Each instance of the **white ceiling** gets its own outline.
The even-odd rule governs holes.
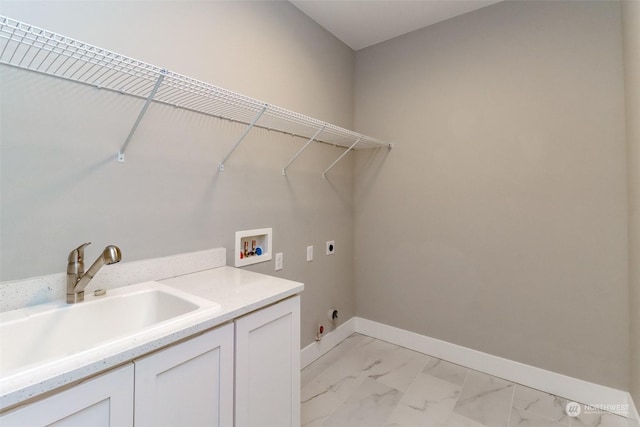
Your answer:
[[[358,50],[432,24],[490,5],[502,0],[289,0],[295,6],[354,50]]]

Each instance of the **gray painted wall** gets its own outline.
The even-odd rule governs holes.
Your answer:
[[[496,4],[357,52],[356,57],[356,129],[398,143],[390,155],[359,153],[356,159],[356,208],[355,225],[356,311],[359,316],[546,369],[625,390],[629,387],[629,328],[627,232],[627,191],[624,94],[620,5],[616,2],[526,2]]]
[[[348,128],[354,124],[354,86],[357,130],[399,143],[392,152],[362,152],[344,159],[324,182],[319,174],[342,150],[322,145],[311,146],[283,179],[279,170],[304,141],[270,132],[254,130],[220,175],[215,167],[244,128],[202,116],[153,105],[128,150],[125,165],[113,160],[140,108],[140,101],[0,67],[0,252],[0,281],[63,271],[68,249],[91,239],[90,259],[107,243],[120,244],[128,261],[220,246],[232,249],[234,230],[273,225],[275,250],[285,252],[285,270],[276,274],[271,261],[248,269],[306,282],[302,303],[302,345],[311,343],[317,320],[324,319],[327,306],[339,306],[344,320],[354,315],[354,279],[358,315],[519,361],[627,390],[629,383],[629,323],[631,327],[633,389],[640,400],[638,319],[638,301],[637,263],[631,262],[631,305],[627,305],[627,214],[620,8],[616,2],[518,2],[495,5],[356,53],[355,84],[353,52],[287,2],[1,2],[0,12]],[[629,260],[637,255],[637,195],[636,139],[628,138],[631,227]],[[627,97],[627,133],[637,132],[637,100]],[[637,14],[625,5],[626,43],[638,32]],[[332,258],[320,255],[326,239],[336,239],[339,251]],[[304,261],[306,245],[315,244],[316,258],[311,264]],[[625,43],[626,65],[635,65],[632,46]],[[638,83],[627,70],[627,89]]]
[[[248,268],[252,270],[305,282],[306,287],[302,299],[302,345],[312,342],[318,320],[324,320],[329,306],[337,306],[346,320],[354,315],[353,274],[353,160],[351,154],[322,180],[321,173],[343,150],[322,144],[310,147],[283,177],[280,170],[305,141],[273,132],[255,130],[226,164],[226,171],[220,174],[216,167],[245,127],[215,119],[153,104],[128,148],[126,164],[118,164],[114,158],[142,106],[142,101],[88,87],[1,67],[1,281],[60,272],[65,270],[67,253],[81,242],[92,241],[86,256],[92,260],[107,243],[119,244],[127,261],[223,246],[227,248],[230,266],[235,230],[269,227],[274,229],[274,250],[284,252],[284,270],[275,273],[273,261]],[[3,14],[293,110],[346,127],[353,126],[353,52],[288,2],[19,2],[3,1],[0,10]],[[337,253],[329,257],[323,255],[326,240],[336,239]],[[315,244],[316,260],[306,263],[306,245]]]
[[[629,305],[631,318],[630,323],[631,364],[630,369],[630,389],[636,405],[640,404],[640,254],[640,1],[622,1],[625,72],[626,115],[629,200],[629,279],[630,292]]]

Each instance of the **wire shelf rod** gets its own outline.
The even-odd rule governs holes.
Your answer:
[[[224,171],[224,164],[237,148],[244,139],[249,132],[254,126],[267,109],[268,105],[269,104],[265,104],[263,108],[260,112],[246,129],[237,141],[231,150],[220,163],[219,168],[220,172]]]
[[[76,66],[80,60],[80,57],[74,56],[77,51],[77,47],[76,49],[71,55],[66,57],[61,60],[59,65],[57,69],[52,73],[56,74],[60,73],[60,69],[71,60],[73,60],[62,73],[66,73],[72,68]],[[49,57],[54,50],[49,50],[44,58],[40,61],[40,65],[46,62]],[[43,50],[41,47],[36,55],[34,55],[32,62],[36,59],[37,55]],[[49,66],[46,71],[48,71]],[[53,61],[51,65],[53,65]],[[31,65],[28,66],[31,67]]]
[[[318,136],[324,129],[327,125],[323,125],[307,142],[289,161],[286,166],[283,167],[282,171],[282,175],[286,177],[286,171],[291,164],[295,161]]]
[[[124,162],[125,159],[124,156],[126,149],[130,142],[137,128],[145,114],[153,98],[160,86],[166,74],[160,74],[156,83],[145,103],[134,124],[127,138],[121,148],[118,154],[117,158],[119,162]]]
[[[354,149],[356,145],[360,142],[362,138],[358,138],[347,150],[342,153],[342,155],[337,158],[328,168],[323,171],[322,176],[322,177],[326,179],[326,173],[331,169],[345,156],[353,149]]]
[[[36,53],[31,54],[32,58],[27,67],[32,67],[32,65],[35,60],[38,56],[42,50],[42,46],[40,46],[30,45],[26,50],[20,62],[21,64],[27,56],[31,51],[33,48],[38,49],[34,52]],[[41,62],[45,62],[50,56],[52,52],[48,51],[44,57]]]

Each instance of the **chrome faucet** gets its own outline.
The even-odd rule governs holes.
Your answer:
[[[92,242],[87,242],[70,252],[68,257],[67,274],[67,303],[71,304],[84,301],[84,290],[103,265],[108,265],[116,263],[121,260],[121,250],[116,246],[111,245],[106,247],[101,255],[91,266],[85,274],[84,269],[84,248]]]

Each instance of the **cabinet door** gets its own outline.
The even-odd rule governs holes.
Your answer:
[[[228,324],[184,342],[135,361],[135,427],[184,426],[194,427],[207,426],[227,427],[233,425],[233,324]]]
[[[236,427],[296,427],[300,425],[300,297],[296,296],[236,320],[236,384],[235,399]]]
[[[133,383],[134,371],[132,363],[122,367],[90,379],[75,386],[0,416],[0,426],[5,427],[30,427],[45,426],[68,427],[108,427],[133,426]]]

